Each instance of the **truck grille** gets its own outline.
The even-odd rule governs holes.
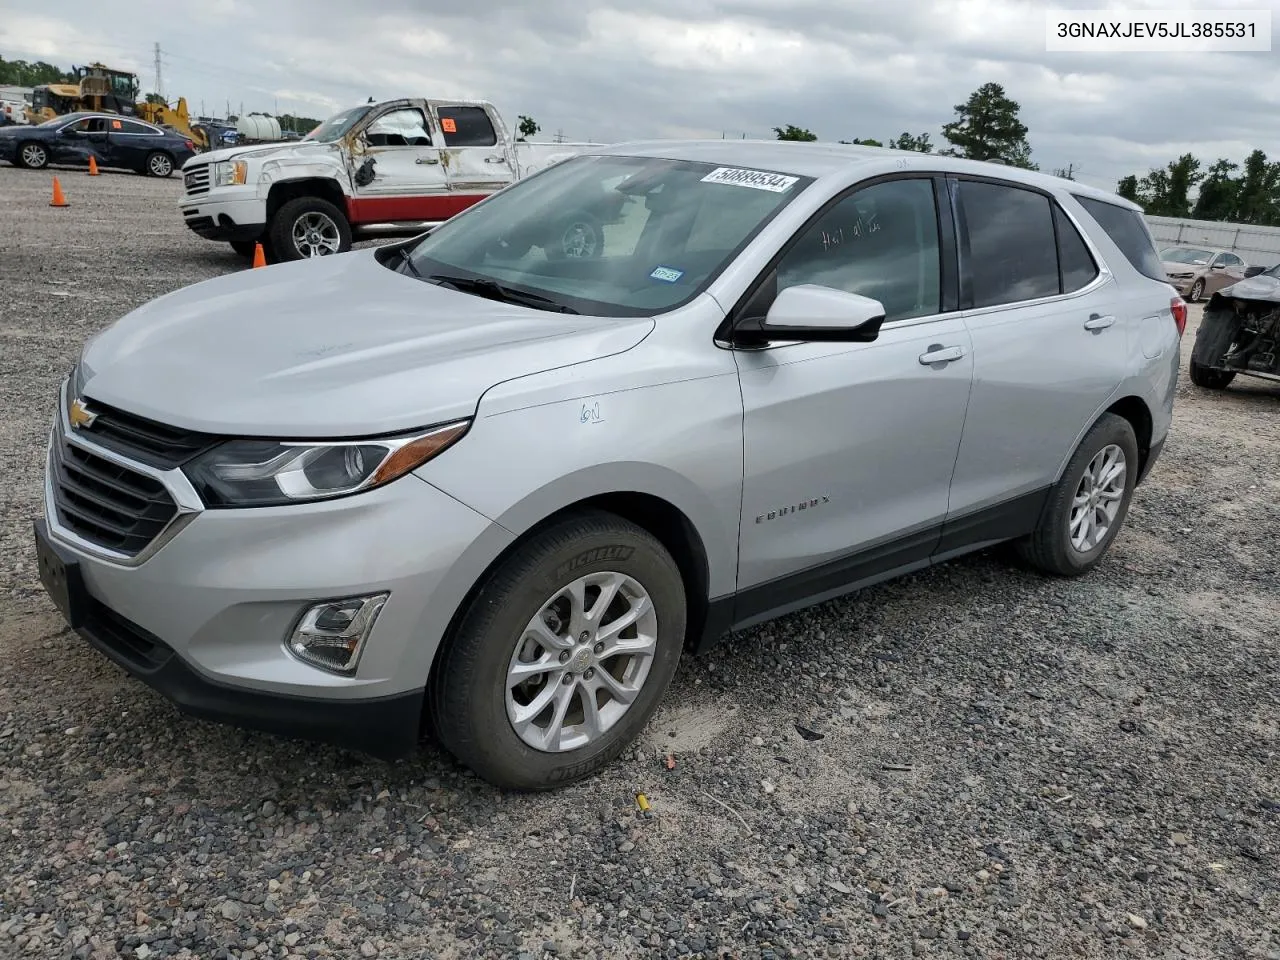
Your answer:
[[[55,429],[49,465],[54,509],[60,524],[86,541],[133,558],[147,547],[177,515],[178,507],[162,483],[67,442],[60,422]]]
[[[184,174],[184,188],[187,196],[195,196],[208,193],[210,186],[210,165],[206,163],[186,168]]]
[[[160,469],[175,469],[216,445],[220,439],[212,435],[166,425],[90,400],[90,404],[97,415],[91,429],[91,438],[93,442],[122,455]]]

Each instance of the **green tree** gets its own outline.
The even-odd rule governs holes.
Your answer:
[[[913,135],[907,132],[903,132],[896,138],[889,143],[890,148],[900,150],[927,153],[933,153],[933,147],[928,133]]]
[[[1145,207],[1146,203],[1145,198],[1141,195],[1139,186],[1138,177],[1135,175],[1128,175],[1120,180],[1115,191],[1118,196]]]
[[[539,124],[531,117],[526,115],[518,115],[518,126],[519,140],[524,141],[540,132],[541,128]]]
[[[879,147],[883,147],[884,145],[881,141],[873,139],[854,139],[852,140],[846,140],[838,141],[842,144],[851,145],[861,145]],[[779,139],[784,139],[780,137]]]
[[[1226,159],[1219,159],[1210,167],[1201,187],[1191,215],[1197,219],[1221,221],[1231,220],[1235,214],[1239,193],[1239,183],[1232,175],[1239,165]]]
[[[145,95],[145,102],[149,104],[166,105],[166,101],[161,94],[153,92]]]
[[[1238,199],[1234,218],[1237,222],[1262,225],[1280,225],[1280,163],[1268,161],[1265,152],[1256,148],[1246,159],[1238,185]]]
[[[1192,188],[1206,177],[1200,170],[1200,161],[1190,154],[1185,154],[1160,169],[1153,169],[1139,182],[1139,194],[1145,198],[1144,208],[1148,215],[1171,217],[1188,217],[1191,213],[1190,193]]]
[[[816,135],[809,130],[789,124],[785,128],[779,127],[773,128],[778,140],[793,141],[812,142],[818,139]]]
[[[1031,160],[1031,149],[1026,137],[1029,129],[1018,119],[1020,105],[1008,97],[1000,83],[987,83],[971,94],[967,102],[954,107],[958,118],[942,126],[943,136],[954,146],[945,153],[983,161],[999,160],[1009,165],[1033,170],[1039,168]]]
[[[74,75],[52,64],[42,61],[30,62],[23,60],[6,60],[0,56],[0,83],[21,86],[32,87],[45,84],[68,83],[76,82]]]

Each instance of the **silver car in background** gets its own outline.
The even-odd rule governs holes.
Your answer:
[[[712,141],[626,144],[568,160],[492,196],[425,235],[403,243],[220,277],[155,299],[91,339],[62,387],[49,446],[45,516],[35,523],[42,582],[66,618],[94,647],[193,714],[396,757],[410,753],[427,724],[455,757],[498,786],[541,790],[584,778],[615,758],[645,728],[685,652],[704,652],[726,633],[990,545],[1012,541],[1027,564],[1050,575],[1081,576],[1101,562],[1169,431],[1186,306],[1169,286],[1138,207],[1096,188],[1004,166],[858,146]],[[549,258],[537,242],[547,222],[603,206],[621,209],[590,256]]]

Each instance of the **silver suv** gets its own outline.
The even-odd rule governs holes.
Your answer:
[[[35,524],[41,577],[63,615],[94,647],[193,714],[395,757],[410,753],[427,727],[460,762],[501,787],[544,789],[586,777],[622,752],[656,710],[684,652],[703,652],[726,633],[990,545],[1012,540],[1027,563],[1051,575],[1080,576],[1102,560],[1169,431],[1186,306],[1170,287],[1138,207],[1100,190],[1015,168],[875,148],[713,141],[621,145],[569,160],[505,189],[425,235],[403,243],[249,271],[197,284],[146,304],[91,339],[63,386],[49,448],[45,517]],[[570,254],[543,245],[547,224],[570,218],[592,238]]]

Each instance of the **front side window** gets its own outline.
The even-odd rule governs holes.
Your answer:
[[[474,289],[477,281],[490,281],[551,300],[548,308],[562,307],[603,316],[642,316],[673,309],[691,300],[718,276],[760,229],[812,182],[811,178],[697,162],[641,157],[576,156],[517,182],[439,226],[410,249],[407,271],[424,279],[460,277]]]
[[[365,136],[371,146],[432,146],[431,136],[427,128],[425,115],[418,108],[405,108],[391,111],[373,120],[366,129]]]
[[[436,110],[446,146],[452,147],[467,146],[494,146],[497,142],[497,135],[487,113],[483,108],[471,106],[456,106],[452,107],[441,107]]]
[[[940,251],[937,214],[933,184],[929,179],[893,180],[858,189],[829,208],[803,230],[777,266],[777,291],[800,284],[817,284],[879,300],[885,308],[886,322],[940,313]]]
[[[991,307],[1057,295],[1060,291],[1058,256],[1051,200],[1043,194],[1009,185],[961,180],[959,184],[959,202],[968,238],[967,257],[962,267],[970,276],[974,308]]]
[[[107,128],[107,122],[106,118],[98,117],[89,117],[71,125],[70,129],[80,133],[93,133],[106,132]]]

